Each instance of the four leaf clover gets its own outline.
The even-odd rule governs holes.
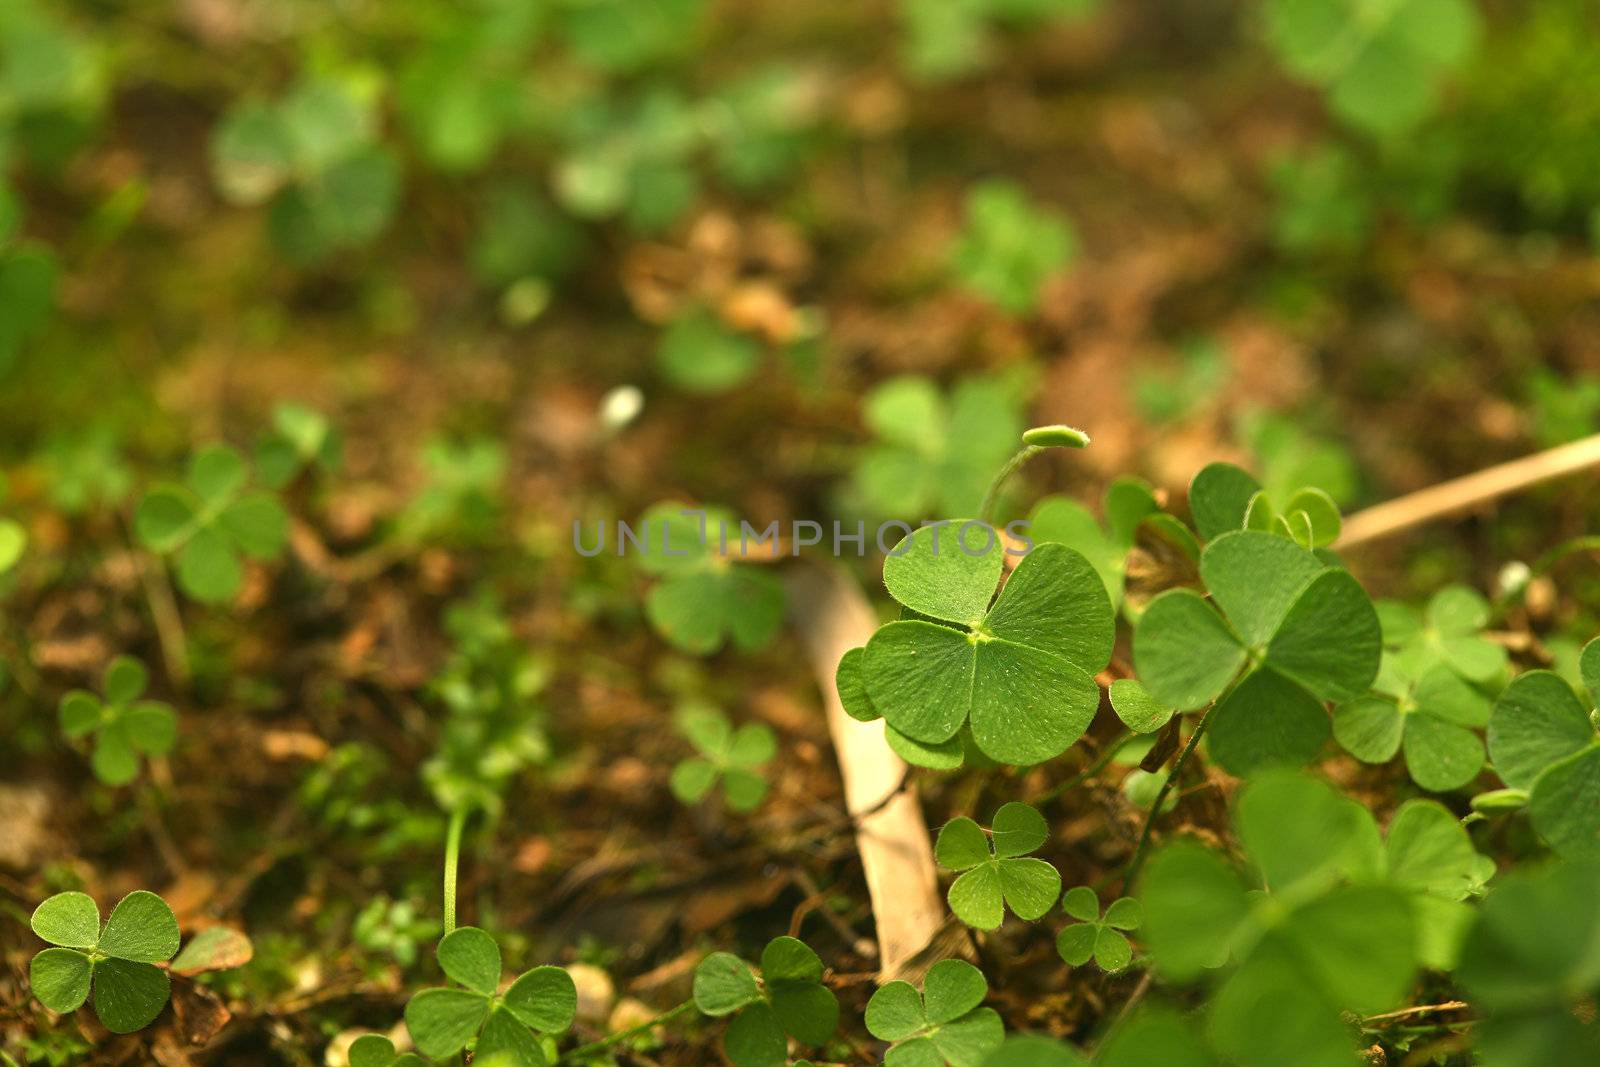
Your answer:
[[[691,705],[681,710],[677,717],[678,727],[700,755],[676,764],[669,781],[674,795],[685,804],[699,803],[721,782],[726,806],[737,812],[750,811],[760,804],[768,790],[768,782],[758,770],[773,759],[776,752],[776,739],[771,729],[762,723],[748,723],[734,730],[725,716],[713,708]]]
[[[947,959],[934,964],[927,973],[921,993],[907,981],[890,981],[874,993],[866,1008],[865,1025],[875,1037],[892,1043],[884,1058],[884,1067],[978,1067],[1005,1039],[1003,1022],[995,1010],[980,1006],[989,991],[983,972],[963,960]]]
[[[95,1013],[105,1027],[115,1033],[132,1033],[151,1023],[166,1005],[170,992],[170,978],[157,964],[170,960],[179,948],[180,930],[170,907],[156,894],[141,890],[129,894],[118,903],[102,928],[98,909],[92,898],[82,892],[64,892],[48,898],[35,909],[30,922],[35,934],[55,946],[40,951],[30,963],[30,983],[35,996],[50,1010],[62,1013],[74,1011],[92,996]]]
[[[1032,922],[1048,912],[1060,892],[1060,873],[1048,862],[1028,855],[1046,843],[1050,831],[1042,815],[1028,804],[1013,802],[1003,805],[994,816],[991,832],[984,831],[974,820],[963,816],[952,820],[941,829],[935,845],[935,856],[940,866],[962,872],[952,884],[947,895],[951,909],[961,921],[977,929],[994,930],[1002,924],[1006,905],[1020,918]]]
[[[560,967],[540,966],[523,973],[500,995],[501,953],[493,937],[476,927],[459,927],[440,940],[436,954],[444,973],[456,986],[426,989],[415,994],[406,1005],[404,1019],[418,1052],[434,1060],[452,1056],[472,1045],[476,1059],[519,1067],[546,1067],[548,1062],[536,1033],[558,1035],[570,1028],[577,1011],[577,990],[571,976]]]
[[[900,544],[884,563],[887,590],[914,615],[882,626],[867,644],[862,662],[866,696],[892,729],[926,746],[950,742],[966,726],[978,750],[999,763],[1034,765],[1059,754],[1083,735],[1099,706],[1100,691],[1093,676],[1109,662],[1114,633],[1112,607],[1100,578],[1083,555],[1058,544],[1039,545],[1021,561],[991,608],[990,602],[1004,562],[991,529],[974,523],[923,527]],[[975,533],[989,537],[988,545],[970,545]]]
[[[787,1061],[788,1037],[810,1046],[824,1045],[838,1028],[839,1008],[836,996],[822,983],[823,967],[815,952],[796,938],[784,936],[773,939],[762,952],[759,981],[746,962],[727,952],[712,953],[697,967],[693,982],[693,999],[700,1012],[715,1019],[735,1015],[724,1036],[724,1050],[736,1067],[782,1067]]]
[[[1137,930],[1141,922],[1141,910],[1137,900],[1129,897],[1118,898],[1101,914],[1098,897],[1093,889],[1087,886],[1079,886],[1068,890],[1062,900],[1063,908],[1069,916],[1080,921],[1063,929],[1057,939],[1057,950],[1063,961],[1072,966],[1080,966],[1092,959],[1106,972],[1120,971],[1132,961],[1132,949],[1123,931]]]
[[[178,585],[196,599],[209,603],[225,602],[233,597],[244,580],[240,554],[262,560],[274,558],[281,553],[287,538],[288,518],[277,498],[268,491],[247,491],[248,469],[239,454],[225,445],[210,445],[193,456],[184,485],[160,485],[145,495],[137,509],[134,528],[141,542],[153,551],[175,557]]]
[[[1558,852],[1571,858],[1600,858],[1600,739],[1588,709],[1564,679],[1551,671],[1537,670],[1521,674],[1506,688],[1495,705],[1489,721],[1487,746],[1496,771],[1509,787],[1527,793],[1529,812],[1535,829]],[[1600,641],[1593,641],[1583,652],[1586,681],[1591,685],[1600,684]]]
[[[1351,575],[1287,539],[1258,531],[1245,530],[1220,534],[1201,553],[1199,572],[1212,598],[1208,600],[1189,588],[1169,590],[1152,600],[1138,622],[1133,642],[1137,675],[1154,699],[1181,710],[1197,709],[1221,697],[1211,714],[1210,754],[1222,767],[1238,775],[1272,762],[1308,763],[1326,740],[1331,729],[1323,701],[1347,701],[1365,693],[1377,675],[1382,654],[1379,620],[1363,589]]]
[[[142,662],[130,656],[118,656],[111,662],[104,676],[104,701],[85,690],[70,690],[60,700],[59,715],[63,734],[74,740],[93,734],[96,741],[90,763],[97,777],[108,785],[119,786],[132,781],[139,771],[139,756],[161,756],[171,751],[177,735],[177,718],[172,708],[165,703],[140,699],[146,688],[149,676]]]
[[[759,566],[730,557],[743,529],[725,509],[711,508],[692,510],[671,502],[652,506],[640,519],[644,543],[638,559],[639,568],[659,579],[646,597],[646,614],[655,631],[676,647],[697,655],[710,655],[729,641],[741,651],[756,651],[771,642],[782,622],[785,600],[782,584]],[[723,535],[729,540],[728,552],[721,551]]]

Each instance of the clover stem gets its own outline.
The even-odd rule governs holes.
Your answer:
[[[461,840],[469,808],[461,807],[452,812],[447,831],[443,878],[443,923],[445,935],[453,932],[456,927],[457,878]]]
[[[577,1047],[558,1057],[557,1064],[590,1056],[672,1020],[686,1013],[695,1007],[694,1000],[689,1000],[654,1018],[596,1041]]]
[[[1188,741],[1180,753],[1147,814],[1136,849],[1122,881],[1119,896],[1126,895],[1133,884],[1142,865],[1151,837],[1155,820],[1161,811],[1161,807],[1205,731],[1215,704],[1199,719]]]
[[[990,484],[983,499],[979,514],[979,521],[993,526],[993,512],[998,503],[999,494],[1006,481],[1032,457],[1046,450],[1043,446],[1027,445],[1015,453],[998,472]]]

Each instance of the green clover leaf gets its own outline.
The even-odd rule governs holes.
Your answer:
[[[693,984],[693,999],[700,1012],[712,1018],[733,1017],[724,1035],[724,1050],[736,1067],[784,1067],[790,1036],[804,1045],[821,1046],[830,1040],[838,1026],[839,1008],[836,996],[822,983],[823,967],[815,952],[796,938],[784,936],[771,940],[762,953],[759,981],[748,964],[728,952],[711,953],[696,969]]]
[[[1124,932],[1138,929],[1142,916],[1137,899],[1126,897],[1115,900],[1102,915],[1097,894],[1091,887],[1079,886],[1068,890],[1061,901],[1067,915],[1080,921],[1063,929],[1057,939],[1057,950],[1063,961],[1072,966],[1081,966],[1093,958],[1102,970],[1112,974],[1123,969],[1132,961],[1132,950]]]
[[[677,716],[677,727],[700,755],[676,764],[671,774],[670,785],[675,796],[683,803],[693,805],[704,799],[721,782],[725,804],[734,812],[748,812],[758,806],[768,791],[768,782],[760,771],[776,754],[776,737],[766,724],[748,723],[734,730],[726,717],[714,708],[689,704]]]
[[[1014,452],[1024,424],[1017,390],[1000,377],[960,379],[947,398],[930,378],[904,374],[877,385],[862,401],[863,420],[877,441],[865,449],[852,475],[851,488],[869,513],[913,521],[932,514],[972,514],[978,510],[994,471]]]
[[[151,1023],[167,1003],[171,980],[157,964],[170,960],[179,949],[180,931],[172,911],[158,895],[142,890],[128,894],[116,906],[102,928],[97,906],[87,894],[67,891],[48,898],[32,913],[31,926],[39,937],[57,947],[44,949],[31,960],[29,981],[37,998],[48,1008],[59,1013],[73,1012],[92,996],[95,1013],[103,1025],[114,1033],[132,1033]]]
[[[1291,541],[1257,530],[1222,533],[1208,544],[1200,557],[1200,573],[1212,599],[1187,589],[1170,590],[1153,599],[1140,618],[1134,635],[1134,660],[1139,679],[1154,700],[1185,711],[1218,701],[1211,714],[1210,751],[1213,758],[1231,773],[1243,774],[1270,763],[1305,763],[1314,757],[1331,732],[1324,701],[1347,701],[1364,694],[1377,675],[1382,654],[1378,617],[1358,582],[1343,569],[1325,565],[1319,557]]]
[[[340,438],[324,414],[314,409],[300,404],[284,403],[275,407],[272,418],[273,430],[258,442],[254,456],[256,468],[264,485],[273,490],[280,490],[288,486],[302,471],[314,465],[330,471],[339,464],[342,446]]]
[[[1036,309],[1043,284],[1071,264],[1077,254],[1079,239],[1066,215],[1037,203],[1016,183],[999,179],[980,182],[968,192],[965,202],[965,228],[951,252],[952,270],[962,285],[1013,315],[1027,315]]]
[[[1551,671],[1535,670],[1519,676],[1503,691],[1491,714],[1488,731],[1489,754],[1497,772],[1509,787],[1528,792],[1527,806],[1535,829],[1556,851],[1570,858],[1600,858],[1600,741],[1588,709],[1564,679]]]
[[[1109,662],[1114,629],[1111,606],[1100,578],[1082,555],[1061,545],[1043,544],[1023,558],[992,607],[988,606],[1002,568],[1001,551],[992,542],[978,555],[968,553],[973,524],[925,527],[901,542],[884,563],[884,579],[891,596],[920,617],[881,626],[866,647],[863,665],[868,697],[890,726],[913,740],[934,746],[949,741],[967,725],[977,749],[996,762],[1022,765],[1039,763],[1059,754],[1082,736],[1098,708],[1100,692],[1093,675]]]
[[[1021,919],[1035,921],[1050,909],[1060,891],[1061,875],[1049,862],[1027,855],[1045,844],[1050,832],[1042,815],[1028,804],[1013,802],[1003,805],[994,815],[991,831],[986,831],[970,818],[959,817],[943,826],[935,843],[935,858],[942,867],[960,872],[948,891],[949,907],[962,922],[977,929],[994,930],[1002,924],[1006,905]]]
[[[658,579],[646,598],[646,614],[654,630],[677,648],[698,655],[709,655],[730,641],[739,651],[756,651],[771,642],[782,622],[786,601],[782,585],[759,565],[738,560],[744,543],[739,539],[746,528],[721,508],[690,509],[675,503],[660,503],[647,510],[637,524],[643,541],[637,563],[641,570]]]
[[[982,1067],[1086,1067],[1088,1062],[1075,1050],[1057,1041],[1036,1034],[1013,1035],[982,1061]]]
[[[966,762],[969,739],[966,732],[942,742],[930,744],[910,738],[885,722],[885,738],[890,748],[909,764],[945,771],[959,768]],[[865,646],[847,650],[836,667],[836,685],[842,705],[847,714],[860,721],[869,722],[881,719],[882,715],[872,703],[865,678]]]
[[[1402,805],[1389,825],[1384,841],[1384,866],[1387,882],[1410,893],[1417,925],[1419,961],[1431,969],[1446,971],[1454,967],[1473,914],[1466,900],[1479,894],[1495,870],[1494,862],[1476,851],[1464,826],[1449,810],[1432,800],[1414,799]]]
[[[1381,601],[1376,606],[1382,626],[1385,646],[1394,651],[1418,670],[1435,662],[1443,662],[1466,681],[1485,684],[1501,676],[1508,662],[1508,653],[1505,647],[1482,636],[1482,631],[1489,620],[1489,605],[1480,594],[1464,586],[1449,586],[1438,591],[1430,600],[1424,613],[1419,615],[1406,605],[1391,601]]]
[[[1136,479],[1124,478],[1113,482],[1106,490],[1101,507],[1108,527],[1104,529],[1085,506],[1066,497],[1047,497],[1038,502],[1029,516],[1027,532],[1036,544],[1047,542],[1062,544],[1077,551],[1090,561],[1103,583],[1114,607],[1120,606],[1123,600],[1127,563],[1140,522],[1161,512],[1149,484]]]
[[[135,530],[141,542],[151,550],[174,558],[179,586],[193,598],[210,604],[231,600],[243,582],[241,555],[264,561],[279,556],[287,539],[288,519],[279,500],[268,491],[246,491],[247,469],[239,454],[225,445],[210,445],[193,455],[185,485],[159,485],[144,496],[135,513]]]
[[[556,966],[540,966],[523,973],[501,994],[497,992],[501,974],[500,948],[486,932],[474,927],[459,927],[440,940],[436,953],[440,966],[455,986],[425,989],[412,996],[405,1008],[404,1019],[418,1052],[432,1060],[454,1056],[474,1041],[474,1057],[515,1067],[547,1067],[548,1061],[535,1034],[560,1035],[570,1027],[577,1011],[577,991],[570,974]]]
[[[1294,490],[1278,505],[1251,474],[1234,465],[1217,461],[1203,468],[1192,479],[1189,491],[1189,502],[1196,529],[1203,540],[1209,541],[1235,530],[1249,529],[1289,538],[1307,550],[1331,545],[1341,532],[1342,522],[1337,505],[1329,494],[1320,489],[1307,487]]]
[[[97,778],[108,785],[119,786],[131,782],[138,774],[140,754],[152,758],[170,753],[177,736],[177,716],[168,703],[140,699],[149,680],[144,664],[131,656],[118,656],[109,666],[104,677],[104,701],[85,690],[68,691],[59,702],[59,716],[62,733],[71,740],[95,737],[91,765]]]
[[[698,308],[683,315],[673,322],[662,336],[657,353],[657,359],[664,375],[674,384],[686,391],[698,394],[720,393],[740,385],[756,373],[761,363],[762,347],[753,337],[730,329],[712,310]]]
[[[995,1010],[980,1006],[989,991],[986,979],[977,968],[962,960],[948,959],[934,964],[927,972],[921,993],[908,982],[897,980],[880,987],[869,1000],[865,1017],[866,1028],[874,1037],[892,1043],[883,1060],[885,1067],[977,1067],[1005,1041],[1004,1024]]]
[[[1475,731],[1488,725],[1491,702],[1445,663],[1437,663],[1417,673],[1414,660],[1392,654],[1386,655],[1373,694],[1342,705],[1334,713],[1333,732],[1340,745],[1358,759],[1368,763],[1386,763],[1402,750],[1409,775],[1421,787],[1438,793],[1466,787],[1476,777],[1484,762],[1484,744]]]
[[[1108,690],[1109,699],[1116,714],[1128,728],[1136,733],[1147,734],[1155,733],[1168,723],[1175,713],[1175,709],[1169,705],[1156,700],[1138,679],[1127,678],[1114,680]]]
[[[426,1061],[412,1053],[400,1054],[396,1052],[393,1042],[385,1036],[374,1034],[364,1034],[351,1044],[348,1054],[349,1067],[426,1067]]]

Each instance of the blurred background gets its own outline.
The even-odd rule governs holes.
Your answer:
[[[840,921],[863,918],[849,843],[801,799],[838,793],[809,671],[779,644],[740,655],[646,616],[637,561],[572,551],[572,522],[630,520],[661,500],[714,503],[756,523],[968,514],[1025,424],[1061,421],[1087,429],[1090,450],[1030,468],[1018,502],[1050,489],[1092,504],[1118,474],[1177,493],[1206,461],[1238,461],[1274,490],[1320,485],[1348,510],[1600,429],[1600,12],[1590,0],[863,0],[789,3],[694,0],[0,0],[0,604],[0,763],[6,908],[50,888],[160,886],[179,913],[243,916],[257,942],[256,962],[217,985],[251,1021],[230,1032],[232,1062],[304,1062],[343,1027],[390,1018],[427,948],[442,804],[469,793],[507,823],[468,877],[482,920],[513,931],[523,960],[583,961],[649,1000],[672,962],[742,922],[756,944],[823,889],[857,897]],[[242,562],[231,585],[179,572],[176,592],[133,521],[142,496],[218,440],[249,456],[290,517],[281,559]],[[1362,550],[1358,570],[1374,595],[1418,596],[1453,578],[1489,588],[1500,566],[1592,529],[1600,505],[1590,480],[1526,494],[1500,512]],[[772,724],[788,744],[779,827],[733,827],[660,803],[683,742],[660,730],[672,705],[704,699]],[[126,650],[143,656],[184,727],[141,804],[93,780],[56,731],[54,699]],[[4,992],[41,1062],[77,1062],[82,1037],[37,1021],[17,968]],[[1574,573],[1548,629],[1593,632],[1594,581]],[[1016,1013],[1091,1013],[1092,997],[1016,987]],[[799,826],[815,835],[775,867],[772,842]],[[8,923],[3,943],[12,957],[28,939]],[[1136,826],[1112,797],[1099,816]]]

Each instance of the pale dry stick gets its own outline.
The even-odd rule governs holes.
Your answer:
[[[1503,496],[1549,480],[1581,472],[1600,465],[1600,433],[1564,445],[1458,477],[1368,508],[1346,518],[1335,548],[1344,549],[1384,538],[1419,525],[1488,505]]]
[[[905,785],[906,764],[886,744],[883,722],[860,722],[845,713],[835,686],[836,665],[847,650],[864,644],[877,628],[877,618],[861,589],[837,563],[797,567],[789,579],[792,611],[825,701],[827,720],[844,783],[846,809],[856,821],[856,836],[876,926],[881,982],[896,978],[937,935],[944,919],[931,843],[914,785]]]

